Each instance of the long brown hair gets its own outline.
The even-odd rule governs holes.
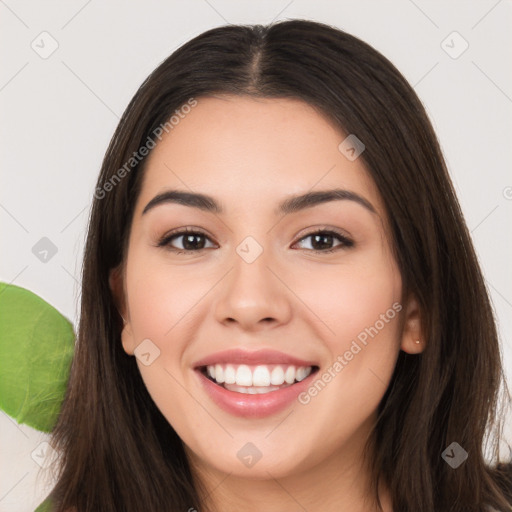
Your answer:
[[[373,437],[368,445],[376,500],[379,478],[388,484],[395,511],[483,511],[489,506],[508,511],[512,501],[510,465],[498,464],[501,434],[500,389],[510,399],[503,372],[495,323],[484,280],[435,133],[415,92],[392,63],[366,43],[334,27],[312,21],[292,20],[261,26],[225,26],[204,32],[175,51],[145,80],[126,109],[107,150],[95,191],[83,264],[81,310],[77,341],[66,398],[51,441],[61,454],[56,485],[51,495],[56,511],[170,511],[201,510],[201,493],[190,469],[181,440],[157,408],[146,389],[134,359],[124,352],[120,341],[121,322],[109,286],[109,272],[124,260],[134,206],[139,192],[146,158],[126,164],[184,104],[217,93],[301,99],[332,120],[343,132],[355,134],[367,147],[361,156],[382,197],[392,230],[392,245],[402,276],[404,297],[414,294],[421,308],[426,349],[420,356],[400,352],[390,386],[380,404]],[[440,455],[454,441],[470,455],[461,466],[454,470]],[[490,442],[494,466],[485,463],[485,443]]]

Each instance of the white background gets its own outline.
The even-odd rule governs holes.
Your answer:
[[[121,2],[92,0],[33,2],[14,0],[0,0],[0,94],[1,116],[0,155],[2,178],[0,193],[0,219],[2,242],[0,280],[33,290],[76,324],[80,289],[79,276],[88,214],[94,186],[105,151],[122,112],[145,77],[178,46],[207,29],[228,23],[268,23],[275,19],[304,18],[330,23],[367,41],[391,60],[415,88],[426,107],[438,135],[482,265],[498,319],[507,373],[512,382],[512,286],[511,201],[512,91],[512,3],[506,0],[450,1],[403,0],[389,1],[307,1],[293,0],[251,2],[219,0]],[[39,468],[30,455],[46,437],[0,413],[0,511],[32,511],[46,496],[43,471],[36,486],[36,478]],[[455,60],[446,53],[440,44],[455,30],[470,44],[467,50]],[[58,253],[45,264],[38,260],[30,249],[44,236],[57,245]],[[45,60],[30,47],[33,41],[41,47],[41,32],[46,31],[59,43],[56,51]],[[461,41],[451,36],[446,43],[460,50]],[[51,39],[45,39],[45,49],[50,47]],[[512,439],[509,420],[508,440]]]

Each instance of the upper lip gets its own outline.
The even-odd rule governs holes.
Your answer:
[[[303,367],[316,366],[316,362],[304,360],[275,350],[266,349],[250,351],[239,349],[231,349],[211,354],[193,364],[194,368],[202,367],[217,364],[224,364],[228,363],[237,364],[285,364],[294,365],[298,367]]]

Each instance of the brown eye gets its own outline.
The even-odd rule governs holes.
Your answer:
[[[165,235],[158,243],[158,247],[164,247],[178,254],[198,252],[202,250],[214,246],[213,244],[208,247],[206,244],[211,241],[207,235],[200,231],[188,228]],[[322,229],[311,233],[301,238],[297,243],[300,243],[307,239],[311,239],[310,248],[301,248],[308,251],[312,251],[324,254],[333,252],[345,248],[349,248],[354,246],[354,242],[344,234],[331,230]],[[173,246],[177,242],[181,247]]]
[[[301,238],[298,243],[307,239],[311,239],[311,248],[306,249],[321,253],[330,253],[340,249],[352,247],[355,243],[345,235],[341,233],[330,230],[318,230]],[[340,242],[338,244],[333,246],[336,239]]]
[[[206,248],[205,244],[209,239],[204,233],[190,229],[187,229],[169,234],[163,237],[158,243],[158,247],[165,247],[178,253],[197,252]],[[183,247],[175,247],[172,245],[176,241]]]

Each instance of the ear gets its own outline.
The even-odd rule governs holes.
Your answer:
[[[109,285],[115,305],[120,315],[123,322],[121,337],[123,348],[128,355],[133,355],[135,347],[132,329],[128,309],[126,306],[126,295],[124,287],[124,278],[123,267],[122,264],[111,270],[109,274]]]
[[[405,310],[405,316],[401,342],[401,349],[405,352],[411,354],[420,354],[425,348],[426,340],[422,339],[422,335],[421,312],[416,297],[411,295],[407,302]]]

